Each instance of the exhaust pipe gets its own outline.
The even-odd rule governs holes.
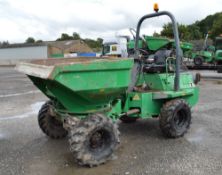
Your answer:
[[[129,112],[123,113],[119,116],[128,116],[134,114],[136,114],[140,112],[140,109],[132,109],[128,111]]]

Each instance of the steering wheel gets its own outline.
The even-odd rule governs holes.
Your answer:
[[[147,56],[149,53],[149,52],[143,49],[139,49],[141,48],[137,49],[138,50],[142,53],[146,54]]]
[[[149,54],[149,52],[143,49],[138,48],[137,51],[141,52],[140,53],[140,57],[139,55],[140,59],[146,59],[146,58]]]

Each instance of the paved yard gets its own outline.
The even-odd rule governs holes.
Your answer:
[[[148,174],[157,175],[187,174],[204,175],[222,175],[222,83],[219,79],[202,81],[200,84],[201,91],[199,104],[193,110],[193,116],[191,128],[184,138],[175,139],[167,139],[163,137],[160,131],[157,119],[145,120],[140,120],[134,124],[120,124],[121,138],[121,145],[116,154],[117,158],[105,164],[95,168],[88,168],[77,166],[74,162],[66,139],[54,141],[50,139],[43,134],[38,127],[36,116],[39,109],[47,98],[39,92],[25,76],[17,72],[12,68],[0,68],[0,105],[1,109],[0,116],[0,175],[7,175],[79,175],[136,175]],[[203,73],[207,76],[207,71]]]

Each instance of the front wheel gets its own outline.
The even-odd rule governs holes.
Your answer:
[[[204,61],[202,57],[198,56],[194,58],[194,64],[197,66],[201,66],[202,65]]]
[[[70,148],[78,164],[92,167],[104,163],[111,158],[114,151],[117,147],[119,144],[119,132],[117,126],[110,118],[106,117],[101,114],[92,114],[88,117],[80,121],[79,125],[70,130],[69,138]]]
[[[182,136],[186,133],[190,126],[191,122],[191,111],[189,106],[185,100],[181,99],[177,99],[166,102],[161,109],[160,118],[160,129],[161,129],[163,134],[168,137],[173,138],[181,137]]]

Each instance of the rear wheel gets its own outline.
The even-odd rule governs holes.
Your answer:
[[[58,139],[66,137],[68,133],[63,127],[63,123],[60,121],[56,119],[56,117],[51,115],[50,113],[50,109],[52,105],[52,103],[50,100],[43,105],[42,106],[38,114],[38,120],[39,126],[43,132],[44,133],[48,136],[54,139]]]
[[[194,59],[194,64],[197,66],[201,66],[202,65],[204,61],[202,57],[198,56],[197,55]]]
[[[91,167],[94,166],[104,163],[108,160],[112,158],[112,154],[119,144],[119,132],[116,124],[114,124],[110,118],[106,117],[101,114],[93,114],[86,118],[81,121],[80,121],[79,125],[70,130],[69,138],[70,148],[78,164],[82,165],[86,165]]]
[[[189,128],[191,121],[191,111],[189,106],[184,99],[176,99],[167,102],[164,104],[161,110],[160,117],[160,128],[165,136],[172,138],[175,138],[183,136],[187,131]]]

